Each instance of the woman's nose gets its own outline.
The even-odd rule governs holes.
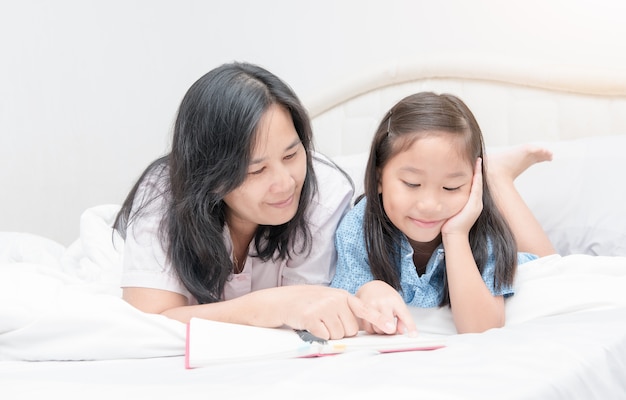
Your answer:
[[[289,169],[283,166],[275,168],[274,172],[272,176],[272,181],[270,190],[273,192],[281,192],[288,191],[293,185],[294,180]]]

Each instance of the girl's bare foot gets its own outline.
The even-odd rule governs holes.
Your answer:
[[[502,179],[506,179],[511,181],[515,180],[518,176],[532,165],[539,162],[551,161],[553,156],[552,152],[548,149],[530,144],[525,144],[497,152],[488,154],[487,158],[489,175],[493,178]]]
[[[525,144],[487,155],[488,166],[487,173],[489,181],[495,201],[512,230],[518,246],[518,250],[535,254],[541,257],[557,253],[542,227],[515,187],[514,181],[518,176],[535,163],[551,161],[553,155],[550,150],[531,144]]]

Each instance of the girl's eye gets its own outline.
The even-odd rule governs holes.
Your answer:
[[[289,160],[295,157],[297,153],[298,152],[293,152],[295,153],[292,153],[284,157],[285,160]]]
[[[443,187],[444,190],[449,191],[455,191],[459,189],[460,189],[460,185],[459,187],[447,188],[449,187]]]
[[[410,188],[416,188],[422,185],[418,184],[415,184],[404,181],[403,180],[404,185],[405,185]]]

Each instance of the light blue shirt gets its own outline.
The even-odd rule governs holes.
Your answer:
[[[366,201],[362,198],[342,220],[335,234],[335,244],[338,254],[336,273],[331,283],[332,287],[344,289],[354,294],[364,284],[375,279],[370,270],[363,230],[363,221]],[[442,244],[435,250],[428,261],[424,274],[418,276],[413,260],[413,250],[406,237],[402,238],[400,255],[401,259],[400,274],[401,294],[406,304],[416,307],[438,307],[444,295],[444,283],[443,279],[445,268],[444,250]],[[502,295],[506,297],[513,295],[514,291],[512,287],[503,285],[500,290],[496,290],[494,284],[495,257],[490,250],[486,265],[482,272],[483,280],[494,296]],[[518,253],[518,265],[537,258],[535,254],[525,253]]]

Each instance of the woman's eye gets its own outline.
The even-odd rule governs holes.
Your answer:
[[[449,191],[455,191],[459,189],[460,189],[460,185],[459,187],[451,187],[453,188],[447,187],[443,187],[444,190]]]
[[[258,175],[262,173],[264,171],[265,167],[261,168],[256,170],[250,171],[247,173],[250,175]]]
[[[404,185],[405,185],[410,188],[416,188],[422,185],[419,184],[416,184],[404,181],[403,180]]]
[[[284,157],[285,160],[289,160],[295,157],[297,153],[298,152],[293,152],[295,153],[292,153]]]

